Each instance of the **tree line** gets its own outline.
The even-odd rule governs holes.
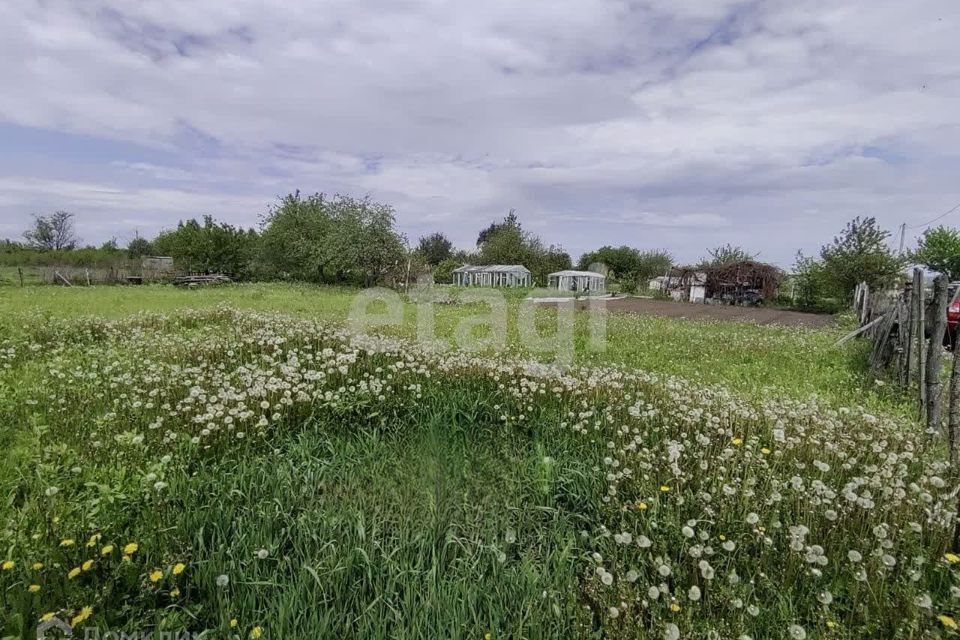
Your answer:
[[[803,308],[821,308],[825,300],[833,302],[835,306],[848,306],[852,292],[859,283],[866,282],[873,290],[885,288],[905,279],[905,268],[911,264],[924,266],[929,270],[944,274],[951,280],[960,279],[960,230],[945,226],[926,229],[920,237],[915,248],[900,253],[893,250],[889,243],[891,232],[881,228],[874,217],[857,218],[850,221],[839,235],[823,246],[817,256],[805,256],[802,252],[798,254],[794,269],[797,305]]]
[[[531,270],[535,283],[544,284],[548,273],[573,268],[572,257],[559,245],[548,244],[524,227],[515,211],[481,229],[472,248],[458,250],[442,232],[422,236],[413,248],[397,229],[394,208],[369,198],[296,192],[283,197],[264,214],[257,229],[234,226],[208,216],[186,220],[150,239],[138,237],[121,249],[114,239],[99,246],[81,246],[71,213],[63,211],[35,216],[22,241],[0,240],[0,265],[61,265],[103,267],[149,255],[172,256],[178,269],[194,272],[223,273],[240,280],[285,280],[366,286],[408,281],[428,272],[438,282],[451,282],[453,269],[463,265],[522,264]],[[888,286],[903,277],[904,269],[911,262],[960,280],[960,230],[944,226],[925,230],[914,249],[899,253],[890,248],[890,232],[881,228],[874,217],[855,218],[814,256],[798,254],[792,273],[794,298],[799,307],[813,309],[845,305],[854,286],[865,281],[873,288]],[[605,246],[581,255],[576,267],[582,270],[601,270],[626,293],[645,288],[648,280],[667,273],[678,265],[667,250],[642,250],[623,245]],[[698,269],[755,259],[758,255],[738,246],[729,244],[711,249],[689,269]]]
[[[420,238],[414,253],[414,259],[432,273],[437,282],[448,283],[452,281],[452,270],[463,265],[521,264],[530,269],[534,282],[545,283],[549,273],[572,268],[571,256],[560,245],[547,245],[536,235],[524,229],[515,211],[511,210],[502,220],[494,222],[479,232],[474,248],[470,250],[454,249],[452,242],[441,233],[437,232]]]

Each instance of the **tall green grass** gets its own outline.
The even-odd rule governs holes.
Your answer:
[[[438,638],[670,637],[674,630],[686,637],[786,637],[800,628],[807,637],[946,637],[954,633],[960,584],[949,542],[957,481],[938,448],[911,423],[895,420],[896,399],[856,388],[872,382],[857,368],[856,350],[830,350],[835,333],[612,316],[609,323],[615,351],[591,355],[580,336],[580,362],[648,363],[647,373],[627,367],[555,368],[480,356],[423,354],[406,343],[356,338],[289,315],[255,314],[218,306],[224,300],[259,309],[292,308],[298,315],[342,319],[353,293],[307,287],[242,286],[201,292],[153,288],[34,291],[0,315],[0,443],[7,451],[0,473],[0,562],[0,633],[28,639],[45,613],[107,630],[203,630],[209,637]],[[125,317],[114,322],[83,315],[91,301],[114,304]],[[441,336],[470,310],[453,305],[437,310]],[[811,397],[793,382],[803,379],[823,397]],[[137,307],[175,310],[171,313],[127,313]],[[692,342],[716,340],[707,355]],[[410,318],[394,334],[412,335]],[[710,384],[725,377],[736,391]]]

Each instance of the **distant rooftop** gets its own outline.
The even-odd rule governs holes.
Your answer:
[[[522,265],[465,265],[453,270],[454,273],[468,273],[491,272],[525,272],[529,273],[529,269]]]
[[[594,277],[605,278],[606,276],[601,273],[589,271],[569,270],[564,270],[556,272],[550,273],[549,276],[566,276],[577,277],[575,276]]]

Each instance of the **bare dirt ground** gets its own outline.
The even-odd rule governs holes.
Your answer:
[[[763,325],[771,325],[821,327],[830,325],[835,321],[833,316],[775,309],[687,303],[629,297],[609,300],[606,305],[610,312],[622,312],[696,320],[718,320],[751,322]],[[587,306],[585,302],[578,302],[577,309],[583,309]]]

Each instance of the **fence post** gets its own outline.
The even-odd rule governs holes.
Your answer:
[[[864,282],[863,285],[863,290],[862,313],[861,322],[866,322],[871,319],[871,306],[872,302],[870,288],[868,284]]]
[[[910,330],[912,319],[910,311],[910,286],[904,286],[897,300],[897,309],[899,318],[897,340],[897,367],[896,374],[898,383],[901,388],[908,387],[910,357],[909,348],[911,343]]]
[[[958,440],[960,440],[960,357],[957,353],[955,348],[952,353],[952,363],[949,390],[948,439],[951,465],[956,464],[957,458]]]
[[[24,281],[23,272],[21,267],[17,268],[21,289],[24,285]]]
[[[917,306],[915,310],[917,332],[916,337],[920,406],[920,420],[925,422],[926,414],[926,360],[925,311],[925,296],[923,271],[915,267],[914,274],[914,286],[917,291]]]
[[[905,344],[906,349],[905,366],[905,388],[909,388],[913,381],[913,365],[915,348],[917,295],[916,278],[914,277],[909,286],[909,291],[907,303],[907,312],[908,320],[906,329]]]
[[[941,428],[941,405],[940,398],[942,386],[940,376],[943,343],[946,326],[946,318],[948,302],[948,289],[949,281],[947,276],[941,274],[934,281],[933,314],[931,326],[931,336],[927,351],[926,374],[926,413],[928,429],[932,432]]]

